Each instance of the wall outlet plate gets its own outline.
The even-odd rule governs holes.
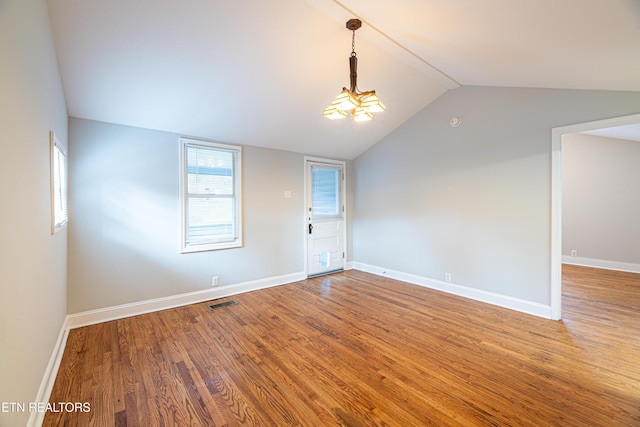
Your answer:
[[[212,281],[211,283],[212,287],[216,287],[219,286],[219,278],[218,276],[214,276],[212,277]]]

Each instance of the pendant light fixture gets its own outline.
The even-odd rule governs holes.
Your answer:
[[[352,51],[349,59],[350,75],[350,88],[343,88],[342,92],[332,100],[331,105],[324,110],[324,117],[331,119],[340,119],[349,116],[356,121],[368,121],[373,119],[372,113],[384,111],[386,108],[373,90],[364,92],[359,92],[357,86],[357,58],[355,50],[355,31],[361,27],[361,21],[358,19],[350,19],[346,24],[346,28],[352,31]]]

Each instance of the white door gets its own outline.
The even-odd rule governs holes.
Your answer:
[[[307,276],[313,276],[343,270],[345,261],[344,246],[344,163],[337,163],[314,161],[307,160],[306,166],[307,198],[306,214],[307,226],[305,231],[307,235]]]

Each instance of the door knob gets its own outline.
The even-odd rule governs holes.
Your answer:
[[[313,225],[310,223],[309,224],[309,234],[312,234]]]

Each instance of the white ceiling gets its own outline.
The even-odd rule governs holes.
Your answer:
[[[346,0],[233,0],[48,0],[58,56],[70,116],[161,130],[226,142],[275,148],[327,157],[353,159],[442,94],[461,85],[474,85],[640,91],[640,1],[636,0]],[[361,90],[375,89],[388,108],[386,112],[377,114],[372,122],[332,121],[322,118],[322,111],[349,80],[348,59],[351,49],[351,35],[344,23],[353,16],[362,19],[363,27],[355,33],[358,58],[358,85]]]
[[[640,142],[640,124],[634,124],[632,125],[628,125],[613,127],[581,132],[581,133],[598,136],[619,139],[625,140],[636,141]]]

